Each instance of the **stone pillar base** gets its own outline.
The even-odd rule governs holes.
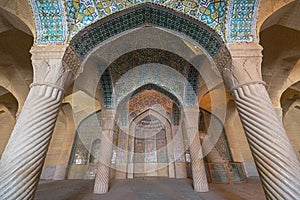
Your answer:
[[[186,163],[180,163],[176,162],[175,164],[176,172],[176,178],[187,178],[186,165]]]
[[[133,178],[134,174],[133,169],[134,168],[133,164],[134,165],[133,163],[129,163],[128,165],[128,169],[127,178],[129,179],[133,179],[134,177]]]
[[[95,183],[94,188],[94,193],[97,194],[103,194],[108,192],[109,186],[108,184],[99,183]]]
[[[174,163],[170,163],[168,167],[169,171],[169,178],[175,178],[175,164]]]
[[[194,184],[194,190],[197,192],[208,192],[209,190],[208,184],[206,183],[196,183],[198,184]]]
[[[126,179],[126,172],[122,171],[116,170],[115,175],[115,179],[120,179],[118,180],[122,179],[120,180],[125,179]]]

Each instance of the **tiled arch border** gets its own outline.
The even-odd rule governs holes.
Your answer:
[[[147,25],[160,27],[172,30],[189,37],[198,43],[207,53],[212,58],[216,58],[218,54],[225,46],[222,38],[212,29],[205,24],[194,19],[186,15],[158,5],[149,3],[145,3],[127,9],[118,13],[113,14],[97,22],[78,33],[73,39],[70,44],[68,52],[75,54],[79,61],[85,60],[92,51],[102,42],[123,32],[143,26]]]
[[[64,56],[64,60],[68,65],[80,67],[81,64],[98,45],[112,37],[116,36],[121,33],[144,26],[152,26],[159,27],[171,30],[183,35],[184,35],[198,43],[207,53],[215,63],[219,70],[221,69],[227,64],[230,59],[230,54],[221,36],[205,24],[183,14],[161,6],[149,3],[144,3],[111,15],[97,22],[82,30],[76,35],[73,38],[70,42],[69,46]]]

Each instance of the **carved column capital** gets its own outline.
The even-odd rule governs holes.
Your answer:
[[[48,86],[59,88],[63,90],[65,88],[77,77],[79,70],[68,64],[63,59],[67,49],[67,45],[50,45],[48,46],[33,46],[30,51],[32,55],[31,59],[34,71],[34,75],[33,82],[32,86],[37,85],[50,85]]]
[[[234,88],[238,86],[255,82],[263,82],[261,73],[262,53],[262,46],[257,43],[232,43],[227,45],[231,55],[232,61],[227,64],[223,69],[223,76],[227,84],[230,89]]]

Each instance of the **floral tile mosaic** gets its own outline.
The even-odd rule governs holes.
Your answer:
[[[66,0],[66,12],[68,13],[70,34],[72,36],[85,27],[96,21],[112,14],[123,10],[130,7],[143,3],[152,3],[166,7],[177,11],[183,13],[196,19],[203,22],[223,36],[224,34],[225,20],[227,5],[227,1],[223,0],[193,0],[189,1],[169,0],[116,0],[112,1],[96,0]]]
[[[70,46],[78,55],[83,60],[97,45],[113,36],[128,30],[136,28],[146,24],[173,30],[189,37],[199,43],[199,45],[203,47],[212,58],[216,55],[220,47],[224,46],[224,42],[217,33],[215,33],[210,29],[197,22],[192,20],[188,17],[180,14],[167,12],[164,8],[153,5],[147,6],[149,4],[129,9],[128,8],[126,13],[123,12],[116,16],[109,17],[90,26],[83,32],[78,33],[73,39]]]
[[[256,27],[256,18],[260,0],[193,0],[189,1],[169,0],[114,0],[110,1],[102,0],[30,0],[31,5],[36,23],[37,38],[36,39],[36,44],[57,44],[68,43],[78,32],[94,23],[111,15],[135,6],[146,3],[160,6],[188,16],[195,20],[203,23],[220,35],[225,40],[232,42],[236,41],[247,42],[252,41],[256,35],[255,31]]]
[[[56,1],[50,0],[30,0],[30,1],[34,15],[37,33],[37,37],[36,42],[38,44],[49,44],[53,43],[57,44],[64,43],[67,39],[68,27],[66,19],[65,8],[63,2],[60,0]]]

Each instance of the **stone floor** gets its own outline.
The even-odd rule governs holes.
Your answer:
[[[157,178],[148,178],[146,179],[120,180],[113,180],[110,191],[106,194],[98,195],[92,193],[93,189],[93,180],[74,180],[52,181],[40,181],[36,194],[35,200],[94,200],[98,199],[105,200],[177,200],[181,199],[188,200],[195,200],[193,199],[202,200],[265,200],[264,194],[259,181],[258,178],[249,178],[248,183],[236,184],[210,184],[210,191],[206,193],[198,193],[193,191],[192,186],[192,181],[189,179],[179,179]]]

